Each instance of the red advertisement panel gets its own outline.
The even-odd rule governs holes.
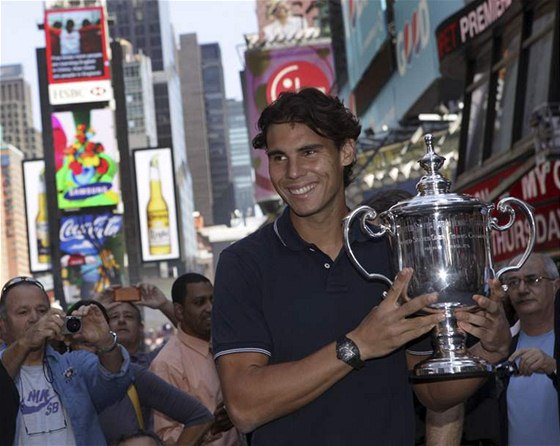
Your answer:
[[[62,9],[47,10],[45,13],[44,26],[46,37],[46,54],[49,84],[102,80],[110,79],[109,61],[105,19],[102,7],[88,7],[90,8]]]

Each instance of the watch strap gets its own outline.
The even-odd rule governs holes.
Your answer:
[[[99,355],[108,353],[114,350],[117,346],[117,342],[118,338],[116,333],[113,331],[109,332],[112,337],[112,342],[108,346],[96,349],[96,353]]]

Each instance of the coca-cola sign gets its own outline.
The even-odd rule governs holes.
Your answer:
[[[121,215],[107,214],[101,214],[97,215],[82,215],[66,217],[61,220],[60,231],[60,237],[61,250],[68,254],[77,254],[88,255],[97,254],[104,245],[107,239],[117,237],[122,230],[123,220]]]

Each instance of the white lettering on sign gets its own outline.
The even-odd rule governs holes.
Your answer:
[[[113,237],[118,234],[121,224],[121,218],[116,216],[109,217],[105,216],[99,216],[94,219],[94,221],[88,221],[81,223],[77,220],[73,218],[69,218],[61,225],[60,232],[60,239],[62,242],[72,240],[79,240],[84,239],[86,234],[88,235],[88,239],[98,240],[107,237]]]
[[[502,256],[524,249],[529,238],[529,227],[527,222],[518,219],[510,230],[501,232],[497,231],[492,231],[492,245],[494,256]],[[552,209],[546,214],[535,214],[536,232],[536,244],[544,244],[549,243],[555,240],[560,240],[560,209]]]
[[[522,196],[524,201],[534,199],[540,196],[544,196],[548,194],[547,185],[547,178],[551,173],[554,186],[560,191],[560,161],[557,160],[553,162],[548,161],[535,167],[534,169],[522,178],[521,183]]]
[[[459,20],[461,38],[461,42],[465,43],[468,38],[472,38],[486,30],[490,25],[500,18],[511,5],[513,0],[487,0]]]

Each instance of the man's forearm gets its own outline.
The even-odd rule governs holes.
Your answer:
[[[244,353],[225,355],[218,359],[218,368],[228,414],[236,426],[244,432],[249,432],[261,425],[297,410],[317,398],[333,385],[353,370],[349,365],[336,358],[335,343],[331,343],[315,353],[299,361],[270,365],[264,355],[257,353]]]
[[[116,335],[113,333],[110,341],[102,343],[102,346],[97,348],[97,354],[99,358],[100,363],[104,368],[112,373],[118,373],[122,366],[124,359],[122,355],[121,350],[117,342]]]
[[[22,365],[26,359],[29,354],[31,350],[21,339],[19,339],[6,348],[2,356],[1,360],[6,370],[12,379],[16,377],[19,372]]]
[[[428,408],[426,415],[426,446],[460,446],[463,428],[464,412],[464,404],[460,404],[442,412],[434,412]]]

